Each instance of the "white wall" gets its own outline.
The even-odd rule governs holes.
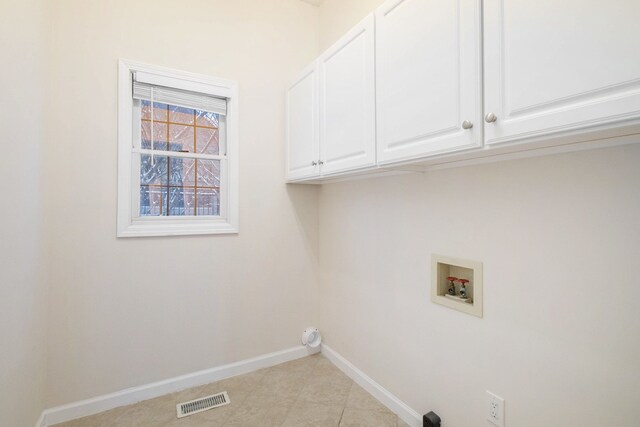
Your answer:
[[[450,427],[484,426],[484,391],[488,389],[506,399],[508,426],[639,425],[638,402],[640,378],[640,310],[636,309],[640,294],[637,266],[640,258],[640,145],[446,170],[413,176],[375,179],[323,186],[320,196],[321,325],[326,343],[422,414],[434,409]],[[484,318],[479,319],[430,302],[430,255],[434,253],[481,261],[484,265]]]
[[[319,219],[321,290],[321,324],[325,342],[421,414],[434,409],[449,427],[489,426],[485,419],[485,389],[506,398],[506,426],[640,426],[638,407],[640,392],[640,281],[637,276],[640,253],[640,145],[629,146],[430,172],[426,174],[362,180],[322,186],[319,199]],[[434,253],[484,262],[484,318],[479,319],[430,302],[430,255]],[[321,8],[321,47],[326,47],[381,2],[343,1],[329,0]]]
[[[33,426],[43,408],[46,346],[45,323],[46,305],[46,289],[39,276],[40,226],[39,173],[42,126],[44,47],[44,2],[37,0],[2,0],[0,4],[0,51],[3,55],[0,70],[0,132],[3,150],[0,174],[0,195],[2,199],[0,211],[0,351],[0,424],[8,426]]]
[[[299,345],[300,331],[317,320],[314,298],[317,294],[317,189],[306,187],[287,187],[284,183],[284,90],[297,71],[314,59],[318,44],[318,9],[297,0],[275,0],[113,1],[58,0],[52,12],[50,96],[47,107],[48,141],[44,151],[46,180],[44,185],[48,257],[45,268],[51,284],[48,406],[74,401]],[[240,234],[227,236],[116,239],[116,124],[117,61],[120,57],[236,80],[240,88]]]
[[[373,11],[376,7],[384,2],[384,0],[324,0],[322,4],[319,8],[320,30],[319,40],[320,42],[320,52],[326,49],[358,22],[364,18],[369,12]]]

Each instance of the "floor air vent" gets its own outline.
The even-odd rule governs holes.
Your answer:
[[[177,405],[177,417],[180,418],[204,411],[229,404],[230,402],[227,392],[223,392],[217,394],[182,403]]]

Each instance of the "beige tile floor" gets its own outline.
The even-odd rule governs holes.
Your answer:
[[[277,426],[295,427],[316,426],[320,427],[331,426],[394,427],[407,425],[378,401],[339,370],[325,358],[318,354],[239,376],[108,411],[95,415],[56,425],[56,427],[202,427],[227,426],[258,427]],[[231,404],[179,419],[176,416],[176,404],[216,393],[227,390]]]

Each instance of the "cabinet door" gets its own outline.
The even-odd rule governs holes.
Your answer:
[[[610,127],[640,116],[640,64],[639,53],[640,27],[637,22],[640,15],[640,1],[564,0],[484,0],[485,45],[485,113],[494,114],[496,121],[485,124],[485,139],[488,145],[562,133],[570,133],[596,127]]]
[[[300,77],[288,90],[287,96],[288,114],[288,180],[297,180],[312,177],[319,175],[318,120],[317,71],[317,61],[305,70]]]
[[[387,163],[399,160],[406,160],[474,147],[482,145],[481,54],[481,15],[480,0],[389,0],[376,10],[376,74],[378,163]]]
[[[375,165],[375,86],[374,75],[375,71],[374,56],[374,18],[372,14],[350,31],[319,58],[320,76],[320,141],[322,166],[320,171],[323,175]]]

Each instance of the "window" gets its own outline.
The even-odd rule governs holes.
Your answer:
[[[234,233],[238,231],[237,110],[237,87],[234,82],[121,60],[119,78],[118,212],[118,237]]]

